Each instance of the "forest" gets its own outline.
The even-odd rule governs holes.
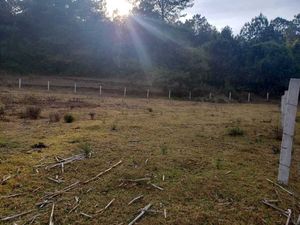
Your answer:
[[[192,0],[137,0],[133,2],[134,6],[130,15],[125,17],[119,16],[117,11],[112,17],[108,15],[105,0],[0,0],[0,73],[93,77],[102,78],[121,79],[133,82],[145,82],[150,85],[165,88],[171,88],[180,92],[191,90],[200,93],[210,88],[225,91],[231,90],[240,91],[249,91],[259,94],[269,92],[279,96],[286,87],[290,77],[298,78],[300,74],[300,14],[294,16],[293,20],[287,20],[280,17],[270,20],[261,13],[243,26],[239,34],[234,34],[229,24],[220,31],[206,19],[204,15],[196,14],[190,19],[184,19],[184,10],[194,5]]]

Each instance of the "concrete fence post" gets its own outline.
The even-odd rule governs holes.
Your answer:
[[[102,86],[100,84],[99,89],[99,95],[101,98],[102,94]]]
[[[248,103],[252,102],[251,101],[251,93],[249,91],[248,96]]]
[[[189,100],[192,100],[192,92],[190,90],[189,95]]]
[[[150,96],[150,89],[147,90],[147,95],[146,96],[148,100]]]
[[[291,79],[289,84],[289,88],[285,95],[287,97],[285,101],[285,107],[282,108],[285,112],[284,119],[283,134],[281,146],[280,160],[279,167],[278,178],[278,182],[287,185],[289,180],[290,169],[292,158],[292,152],[293,140],[295,129],[296,118],[298,102],[300,85],[300,79]]]
[[[74,93],[77,93],[77,83],[74,83]]]
[[[233,93],[229,92],[229,101],[233,100],[232,99],[232,94]]]
[[[50,91],[50,81],[48,81],[47,86],[47,90]]]
[[[22,80],[23,79],[19,78],[19,89],[23,88],[22,87]]]
[[[209,99],[212,100],[212,93],[209,94]]]
[[[124,91],[124,99],[126,96],[127,92],[127,88],[125,86]]]
[[[269,101],[269,96],[270,96],[268,91],[267,94],[267,101]]]
[[[169,88],[169,93],[168,98],[171,99],[171,90]]]

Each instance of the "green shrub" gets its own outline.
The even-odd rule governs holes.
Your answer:
[[[67,123],[71,123],[74,122],[75,119],[72,114],[66,114],[64,117],[64,121]]]
[[[233,127],[235,128],[231,128],[228,130],[228,134],[231,136],[243,136],[244,134],[244,132],[241,128],[237,127]]]
[[[25,111],[22,113],[21,117],[23,118],[27,118],[35,120],[39,118],[42,110],[41,109],[40,107],[34,106],[28,106],[30,107],[26,107]]]
[[[167,153],[168,148],[166,147],[168,146],[164,145],[160,147],[161,153],[162,155],[166,155]]]
[[[90,158],[92,154],[92,148],[89,144],[85,143],[82,143],[80,146],[80,147],[83,151],[86,158]]]

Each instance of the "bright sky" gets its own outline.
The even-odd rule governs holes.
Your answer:
[[[268,17],[268,19],[273,19],[279,16],[286,19],[292,19],[296,14],[300,13],[300,0],[194,0],[194,7],[187,10],[188,18],[195,14],[200,14],[208,19],[209,23],[215,26],[220,29],[228,25],[232,28],[235,34],[239,33],[242,26],[253,18],[261,13]]]
[[[117,10],[118,11],[118,15],[123,16],[125,16],[129,14],[133,6],[132,5],[128,0],[108,0],[106,1],[107,5],[107,9],[110,17],[111,16],[112,16],[114,12],[115,11]]]

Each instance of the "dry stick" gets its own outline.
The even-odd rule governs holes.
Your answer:
[[[119,161],[119,162],[115,164],[111,167],[102,172],[99,173],[99,174],[92,178],[82,183],[85,184],[86,184],[97,179],[101,176],[105,174],[111,170],[116,167],[123,162],[121,161]]]
[[[105,210],[109,208],[115,200],[115,198],[113,199],[102,209],[96,212],[96,214],[101,213],[102,214]]]
[[[285,191],[291,195],[294,195],[294,193],[293,193],[288,190],[284,188],[280,185],[274,182],[269,179],[266,179],[267,181],[271,183]]]
[[[36,214],[38,215],[33,216],[30,220],[24,223],[23,225],[30,224],[28,225],[32,224],[33,224],[33,223],[36,219],[36,218],[40,216],[40,214]]]
[[[11,216],[5,217],[6,218],[1,218],[0,221],[7,221],[12,220],[19,217],[29,214],[35,210],[32,210],[22,213]]]
[[[299,215],[297,220],[296,225],[300,225],[300,215]]]
[[[1,184],[3,184],[13,176],[10,175],[6,175],[8,176],[4,176],[1,182]]]
[[[152,204],[149,204],[147,205],[143,208],[141,212],[135,219],[131,221],[128,225],[132,225],[136,223],[142,216],[143,218],[143,216],[147,211],[148,210],[151,208]]]
[[[52,209],[49,220],[49,225],[54,225],[53,218],[55,205],[53,202]]]
[[[286,216],[287,214],[288,213],[284,210],[270,203],[266,200],[263,200],[262,203],[278,211],[284,215]]]
[[[46,170],[51,169],[57,167],[61,167],[63,163],[64,165],[66,164],[73,163],[71,162],[83,160],[85,157],[82,153],[81,155],[77,155],[64,160],[62,160],[59,162],[52,165],[50,165],[45,168]]]
[[[133,204],[135,202],[140,199],[144,197],[145,196],[141,195],[131,200],[128,204],[129,205]]]
[[[90,218],[94,218],[92,216],[82,212],[81,211],[80,215]]]
[[[288,215],[287,222],[286,220],[286,225],[289,225],[290,223],[292,213],[291,209],[288,209],[287,211]]]
[[[122,181],[133,182],[138,182],[145,181],[149,181],[152,179],[150,178],[140,178],[138,179],[125,179]]]
[[[49,177],[46,178],[49,179],[49,180],[59,184],[63,183],[65,181],[58,179],[56,179]]]
[[[80,203],[76,204],[78,205],[74,205],[76,206],[72,208],[69,212],[69,214],[73,212],[74,211],[79,207]]]
[[[19,193],[17,194],[13,194],[5,196],[0,196],[0,199],[9,198],[17,197],[25,194],[23,193]]]
[[[152,183],[150,183],[153,187],[158,189],[162,191],[165,190],[163,188],[156,185]]]
[[[167,211],[168,210],[164,209],[164,214],[165,220],[167,217]]]

